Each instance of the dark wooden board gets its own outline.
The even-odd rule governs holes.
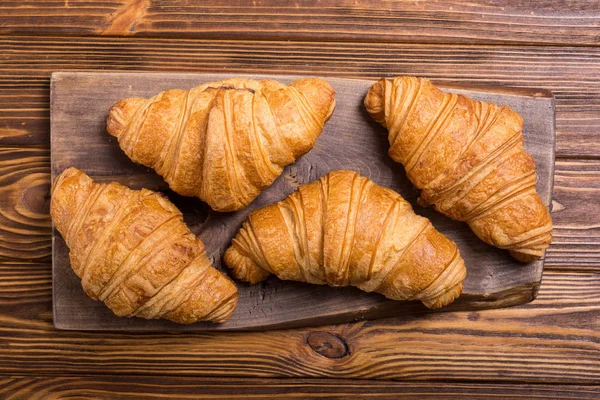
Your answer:
[[[230,321],[220,325],[205,323],[182,326],[163,321],[151,321],[115,317],[104,305],[85,296],[78,279],[69,267],[67,249],[61,236],[53,232],[53,277],[54,323],[58,329],[175,331],[182,330],[241,330],[304,326],[394,315],[419,314],[429,312],[418,302],[392,302],[376,294],[367,294],[353,288],[336,288],[281,281],[273,277],[253,287],[239,282],[240,302]],[[407,180],[401,167],[387,156],[387,135],[384,129],[370,119],[362,107],[362,98],[373,81],[330,78],[336,91],[337,107],[313,150],[292,165],[246,209],[235,213],[221,214],[212,212],[200,200],[183,198],[168,191],[169,198],[182,210],[190,228],[204,241],[210,257],[218,267],[222,253],[242,222],[253,209],[283,199],[300,184],[311,181],[334,169],[353,169],[369,177],[377,183],[394,189],[415,205],[416,192]],[[115,101],[128,96],[149,96],[169,88],[188,88],[200,83],[227,78],[225,74],[85,73],[53,73],[51,83],[51,178],[71,166],[79,167],[99,182],[118,181],[134,188],[167,189],[162,179],[149,169],[134,164],[122,153],[116,141],[105,132],[105,122],[108,109]],[[527,264],[518,263],[506,254],[479,241],[464,224],[450,220],[432,211],[416,207],[416,212],[430,218],[435,226],[457,242],[465,259],[468,270],[463,296],[446,310],[469,310],[499,307],[523,303],[534,299],[541,280],[543,261]],[[452,91],[464,93],[476,98],[509,105],[524,116],[526,147],[538,164],[538,190],[546,204],[551,200],[554,160],[554,100],[549,92],[538,90],[480,87],[456,88]],[[294,80],[293,76],[270,76],[283,82]]]

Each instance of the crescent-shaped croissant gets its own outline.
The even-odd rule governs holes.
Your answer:
[[[235,78],[206,84],[187,90],[167,90],[149,99],[130,98],[119,101],[110,108],[107,124],[108,133],[118,138],[119,145],[134,162],[153,168],[163,177],[173,191],[185,196],[199,197],[217,211],[234,211],[245,207],[280,175],[283,169],[312,148],[335,107],[335,91],[325,80],[320,78],[304,78],[287,85],[271,80],[252,80]]]
[[[389,130],[390,156],[396,161],[404,165],[408,178],[421,192],[419,201],[423,206],[432,205],[436,210],[453,219],[467,222],[475,234],[486,243],[509,251],[516,259],[526,262],[540,258],[552,240],[552,224],[548,209],[536,192],[536,164],[525,150],[522,132],[523,121],[520,115],[508,107],[471,99],[462,95],[444,93],[426,79],[410,77],[399,77],[391,81],[382,78],[369,89],[364,102],[369,114]]]
[[[225,262],[236,278],[253,284],[273,274],[284,280],[292,280],[334,286],[355,286],[367,292],[378,292],[393,300],[421,300],[428,308],[437,308],[450,303],[460,295],[466,273],[464,262],[455,243],[436,230],[429,220],[414,213],[410,204],[394,191],[380,186],[352,171],[334,171],[314,182],[301,186],[285,200],[255,211],[250,215],[225,253]]]
[[[71,167],[57,177],[53,184],[50,210],[53,222],[69,247],[71,266],[81,281],[85,293],[93,299],[102,301],[118,316],[135,316],[149,319],[162,318],[185,324],[201,321],[224,322],[230,317],[236,305],[238,296],[236,287],[230,279],[213,267],[205,252],[203,244],[184,224],[180,211],[162,195],[145,189],[132,190],[117,183],[103,184],[96,183],[80,170]]]

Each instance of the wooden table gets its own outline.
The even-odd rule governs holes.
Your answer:
[[[67,1],[0,1],[0,375],[0,398],[41,398],[51,393],[65,396],[138,398],[142,392],[148,398],[227,398],[308,397],[349,398],[367,394],[372,397],[485,398],[492,393],[516,398],[536,394],[538,398],[600,398],[600,144],[600,2],[579,0],[531,2],[500,0],[481,2],[459,1],[408,1],[320,0],[289,2],[262,0],[247,6],[227,6],[223,0],[166,2],[143,0]],[[556,95],[557,155],[553,203],[554,241],[547,253],[546,270],[537,300],[524,306],[481,312],[431,314],[424,317],[382,320],[306,329],[249,333],[153,334],[79,333],[55,330],[52,324],[49,198],[49,73],[56,70],[284,73],[373,78],[403,74],[424,76],[446,83],[487,84],[550,89]]]

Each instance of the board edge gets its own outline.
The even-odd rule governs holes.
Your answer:
[[[549,90],[539,89],[513,88],[509,87],[486,85],[449,85],[442,82],[438,85],[445,89],[455,89],[488,92],[519,96],[532,97],[550,100],[553,120],[551,134],[551,154],[552,162],[550,170],[550,182],[548,186],[549,196],[549,209],[551,209],[554,185],[554,176],[556,160],[556,121],[555,98]],[[51,163],[51,181],[55,180],[55,172],[53,166],[55,165],[54,154],[52,150],[54,126],[53,115],[55,91],[55,83],[63,78],[72,76],[109,75],[143,75],[147,74],[158,75],[170,74],[163,72],[86,72],[56,71],[51,73],[50,86],[50,141]],[[53,326],[59,330],[93,332],[125,332],[125,330],[97,329],[85,329],[68,327],[61,321],[56,319],[55,280],[53,279],[52,291],[53,307]],[[260,327],[221,329],[202,329],[190,330],[186,332],[219,332],[254,331],[276,329],[291,329],[282,323]],[[163,329],[137,329],[126,331],[139,332],[161,332],[168,333],[175,332],[179,333],[187,331]],[[54,279],[55,238],[57,233],[52,222],[52,275]],[[506,307],[529,303],[537,297],[537,290],[532,292],[532,297],[527,300],[499,307]],[[375,80],[363,78],[349,78],[333,76],[325,76],[326,78],[375,82]],[[541,285],[545,260],[545,254],[542,259],[540,276],[537,282],[531,283]],[[515,89],[523,94],[505,93],[502,89],[508,90]],[[202,73],[175,73],[169,75],[202,75]],[[469,312],[469,310],[450,310],[442,310],[442,312]],[[346,318],[346,322],[361,320],[370,317],[366,316],[350,320]],[[274,75],[250,74],[255,77],[272,77]],[[222,75],[239,76],[244,74],[227,73]],[[299,324],[298,328],[313,326],[319,326]],[[298,77],[302,75],[288,75],[292,77]],[[495,308],[487,306],[481,309]],[[543,93],[536,97],[535,93]],[[303,76],[317,76],[313,74]],[[390,318],[388,316],[378,318]]]
[[[354,80],[374,83],[381,78],[390,79],[400,76],[417,76],[415,75],[403,75],[399,74],[392,76],[384,76],[376,78],[356,77],[350,77],[334,75],[320,74],[278,74],[215,72],[171,72],[149,71],[101,71],[97,72],[89,71],[59,71],[51,71],[51,81],[57,79],[72,76],[115,75],[155,75],[186,76],[218,74],[229,78],[251,76],[251,79],[273,79],[274,76],[283,77],[288,76],[292,78],[319,77],[327,79],[346,80]],[[548,89],[498,85],[482,84],[453,83],[446,80],[439,80],[434,78],[430,80],[437,86],[444,89],[448,89],[467,90],[479,92],[489,92],[520,97],[537,98],[554,98],[552,91]]]

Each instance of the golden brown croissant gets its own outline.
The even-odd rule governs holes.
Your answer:
[[[84,172],[70,167],[55,179],[52,190],[51,211],[52,220],[70,248],[70,259],[72,268],[81,279],[83,288],[87,295],[96,300],[102,300],[117,316],[135,316],[149,319],[162,318],[186,324],[204,320],[223,322],[229,318],[235,308],[238,296],[236,287],[231,280],[212,266],[206,255],[203,244],[186,226],[178,209],[160,194],[144,189],[139,191],[130,189],[117,183],[103,184],[94,183]]]
[[[199,197],[217,211],[229,211],[238,210],[246,206],[281,174],[283,168],[311,149],[335,107],[335,91],[323,78],[304,78],[287,85],[271,80],[230,79],[202,85],[188,90],[167,90],[149,99],[131,98],[119,101],[110,109],[107,124],[108,133],[118,138],[121,147],[129,158],[136,162],[155,169],[176,193],[186,196]]]
[[[536,164],[525,150],[522,132],[523,121],[520,115],[508,107],[471,99],[461,95],[443,93],[426,79],[399,76],[392,81],[381,79],[370,88],[365,99],[365,105],[371,116],[389,130],[390,156],[405,167],[408,178],[421,192],[419,203],[423,205],[433,205],[436,210],[453,219],[467,222],[475,234],[486,243],[509,251],[518,260],[526,262],[540,258],[552,240],[552,224],[548,209],[536,192]]]
[[[236,278],[253,283],[263,280],[272,273],[284,280],[292,280],[334,286],[355,286],[367,292],[378,292],[393,300],[421,300],[427,307],[436,308],[449,304],[460,295],[466,273],[464,262],[455,243],[436,230],[429,220],[414,213],[410,204],[394,191],[380,186],[352,171],[334,171],[316,181],[302,186],[285,200],[252,212],[225,253],[225,262],[232,270]]]

